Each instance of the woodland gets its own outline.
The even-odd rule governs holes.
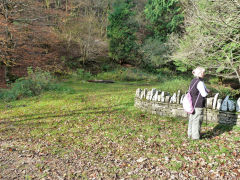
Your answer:
[[[167,67],[172,71],[187,72],[200,65],[207,69],[208,74],[218,77],[234,79],[240,82],[239,61],[240,52],[239,37],[240,5],[239,0],[231,0],[211,1],[203,0],[199,1],[189,0],[140,0],[136,1],[132,0],[120,1],[97,0],[1,0],[0,7],[1,37],[1,53],[0,62],[5,71],[4,79],[11,82],[27,73],[27,67],[39,67],[57,74],[63,75],[80,68],[95,74],[100,71],[99,67],[105,63],[126,64],[152,72],[162,67]]]

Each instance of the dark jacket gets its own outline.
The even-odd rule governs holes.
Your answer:
[[[192,97],[193,106],[195,106],[195,108],[201,108],[205,107],[205,98],[201,96],[201,95],[198,89],[197,88],[197,84],[201,81],[203,80],[199,78],[195,78],[191,81],[190,85],[190,89],[191,89],[190,93]],[[199,97],[197,96],[199,95]],[[197,99],[197,103],[196,101]],[[198,100],[197,98],[198,97]]]

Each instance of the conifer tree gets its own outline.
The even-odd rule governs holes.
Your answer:
[[[178,0],[148,0],[148,3],[146,4],[144,12],[145,12],[146,19],[149,20],[149,29],[152,34],[152,36],[159,39],[163,42],[167,40],[166,38],[168,34],[170,34],[174,32],[179,32],[181,28],[180,27],[180,26],[183,22],[184,17]]]
[[[114,4],[113,5],[113,9],[108,18],[109,20],[109,24],[107,30],[107,35],[109,39],[109,51],[110,57],[111,57],[115,60],[120,63],[127,62],[133,60],[136,54],[137,46],[136,41],[136,37],[135,32],[136,34],[137,28],[136,23],[134,19],[135,11],[134,13],[133,9],[135,5],[133,1],[134,0],[116,0]]]

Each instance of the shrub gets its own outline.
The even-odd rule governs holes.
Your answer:
[[[80,80],[87,80],[92,79],[92,74],[89,72],[84,71],[84,69],[77,69],[76,71],[72,73],[72,77],[75,79]]]
[[[219,78],[218,77],[214,77],[209,79],[209,83],[215,85],[213,84],[218,85],[219,83]]]
[[[239,90],[235,90],[230,87],[218,86],[217,88],[216,86],[214,91],[218,92],[220,97],[224,99],[227,95],[231,95],[229,96],[234,98],[239,96]]]
[[[55,90],[56,91],[67,91],[66,88],[62,88],[61,86],[56,84],[53,77],[49,72],[45,72],[40,69],[35,69],[37,70],[33,71],[32,68],[28,68],[28,75],[27,77],[16,80],[16,82],[11,85],[11,89],[7,90],[1,90],[0,93],[0,99],[2,99],[6,101],[10,101],[20,99],[24,97],[29,97],[38,95],[45,91]]]
[[[150,64],[154,67],[170,66],[168,65],[171,64],[172,64],[172,57],[171,59],[172,54],[176,49],[177,48],[176,45],[179,39],[179,36],[176,34],[172,33],[165,37],[167,38],[165,42],[162,42],[160,39],[156,38],[150,38],[146,39],[143,45],[141,46],[140,51],[143,57],[143,63],[146,64]]]

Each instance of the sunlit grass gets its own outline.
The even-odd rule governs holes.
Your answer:
[[[98,84],[76,81],[63,83],[67,86],[73,87],[76,91],[70,94],[64,93],[48,92],[36,97],[28,98],[17,101],[6,103],[1,103],[0,116],[1,127],[0,128],[0,139],[3,140],[9,139],[18,141],[14,145],[16,148],[25,147],[45,153],[49,153],[55,156],[63,156],[67,154],[71,155],[74,150],[85,152],[81,155],[91,161],[105,166],[109,173],[115,172],[114,167],[110,167],[102,162],[103,157],[111,155],[113,158],[128,162],[124,165],[126,172],[119,173],[125,174],[132,169],[136,168],[134,162],[142,156],[152,163],[166,167],[170,170],[177,171],[186,168],[186,164],[192,167],[191,163],[187,157],[194,161],[195,159],[202,158],[204,162],[210,163],[214,161],[216,163],[215,167],[223,162],[216,162],[213,157],[223,156],[227,160],[234,160],[233,151],[240,146],[235,143],[239,142],[240,129],[237,127],[217,127],[218,133],[212,131],[216,124],[204,124],[202,131],[207,134],[205,138],[199,141],[191,141],[187,139],[187,119],[179,118],[160,117],[158,116],[144,113],[134,107],[134,101],[135,91],[138,87],[151,89],[152,87],[167,90],[169,87],[167,82],[162,84],[147,84],[143,82],[134,83],[120,82],[112,84]],[[180,83],[180,80],[173,80],[175,84]],[[128,161],[130,155],[132,163]],[[10,144],[3,147],[6,148],[12,144]],[[169,86],[173,86],[170,82]]]

